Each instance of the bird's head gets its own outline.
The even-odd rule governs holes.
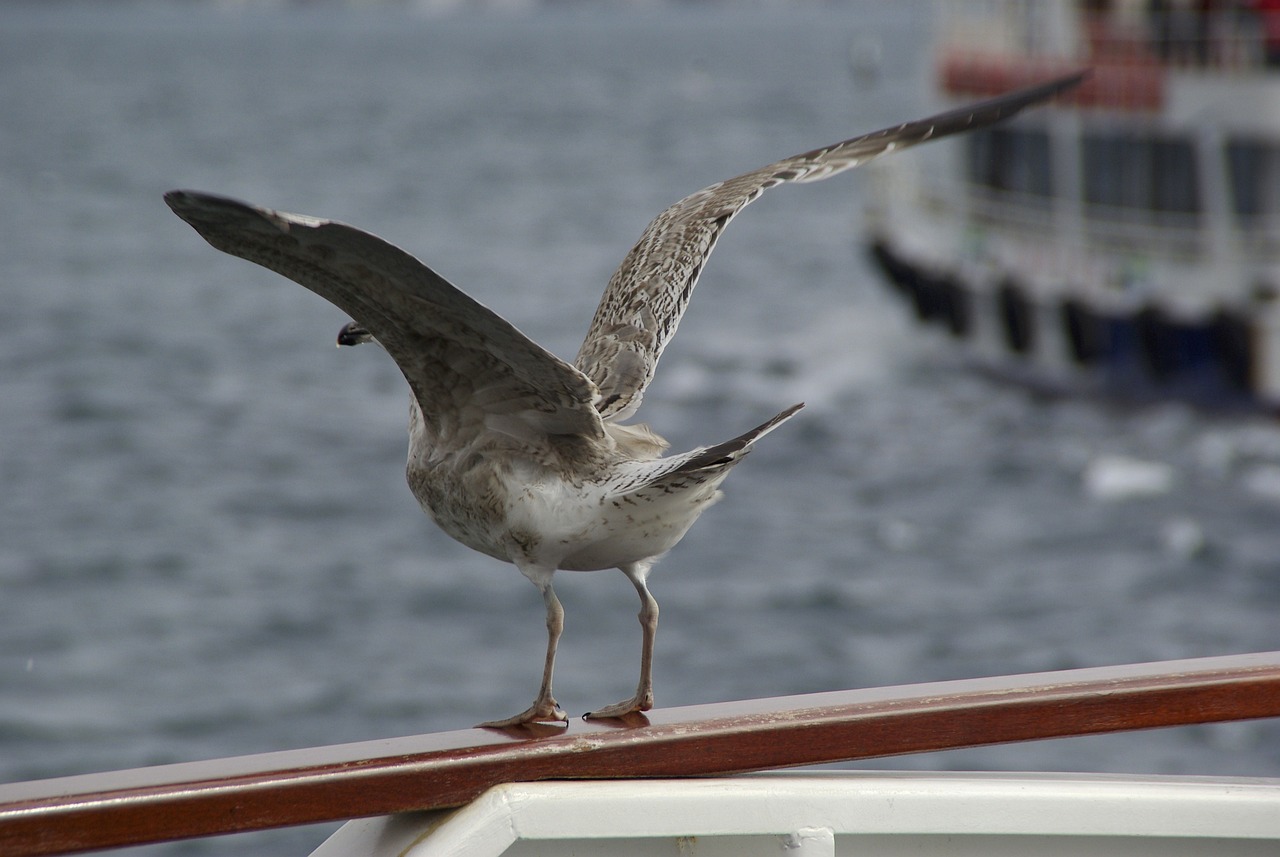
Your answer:
[[[337,346],[352,346],[375,341],[374,337],[364,328],[355,322],[350,322],[342,327],[338,334],[337,341]]]

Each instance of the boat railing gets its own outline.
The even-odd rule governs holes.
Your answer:
[[[931,177],[929,182],[919,187],[921,205],[930,211],[961,217],[976,226],[997,226],[1006,231],[1049,237],[1140,254],[1153,254],[1186,262],[1203,261],[1212,250],[1203,215],[1196,213],[1163,212],[1120,206],[1088,204],[1086,217],[1076,215],[1072,206],[1080,203],[1038,194],[991,188],[969,181]],[[1266,233],[1279,223],[1260,226],[1248,232],[1238,247],[1244,252],[1274,255],[1280,244],[1280,232]]]
[[[848,691],[657,710],[620,721],[497,730],[476,729],[0,786],[0,854],[12,857],[61,854],[287,826],[462,806],[500,784],[562,779],[680,778],[737,773],[1041,739],[1280,716],[1280,652],[1264,653]]]
[[[1256,73],[1280,67],[1280,10],[1263,9],[1264,4],[1221,4],[1215,9],[1191,3],[1024,3],[1013,0],[945,4],[948,17],[940,27],[947,48],[984,54],[1017,55],[1039,60],[1064,59],[1077,65],[1147,68],[1212,70],[1221,73]]]
[[[1251,256],[1262,259],[1280,260],[1280,214],[1269,212],[1265,214],[1237,218],[1241,247]]]
[[[1156,64],[1171,68],[1206,69],[1224,72],[1254,71],[1275,65],[1280,58],[1270,53],[1277,47],[1269,42],[1262,15],[1222,10],[1185,10],[1175,14],[1162,15],[1151,13],[1138,17],[1101,14],[1085,18],[1085,41],[1083,55],[1093,61],[1114,64]]]
[[[1086,239],[1093,245],[1140,252],[1159,252],[1163,257],[1185,261],[1203,260],[1211,249],[1209,236],[1204,227],[1204,217],[1196,213],[1165,212],[1089,203],[1084,224]]]

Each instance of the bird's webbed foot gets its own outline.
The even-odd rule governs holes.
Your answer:
[[[587,720],[595,720],[617,718],[621,718],[634,713],[649,711],[653,706],[653,698],[651,693],[647,695],[638,695],[629,699],[589,712],[582,717]]]
[[[478,724],[477,728],[486,728],[505,729],[533,723],[559,723],[567,725],[568,715],[561,709],[553,698],[549,698],[536,700],[534,704],[523,712],[512,717],[501,720],[490,721]]]

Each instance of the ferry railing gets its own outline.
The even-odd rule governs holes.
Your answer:
[[[1194,213],[1158,212],[1146,209],[1090,203],[1083,206],[1077,234],[1065,231],[1060,209],[1070,207],[1076,201],[989,188],[970,182],[932,178],[922,193],[922,203],[934,210],[969,218],[975,223],[1030,235],[1051,236],[1074,235],[1077,240],[1096,246],[1142,254],[1149,253],[1189,263],[1207,264],[1214,262],[1210,220],[1217,215],[1212,212]],[[1221,216],[1232,218],[1226,225],[1231,235],[1223,261],[1269,265],[1280,261],[1280,215],[1266,214],[1247,217],[1232,213]]]
[[[556,779],[614,779],[719,775],[1032,740],[1280,716],[1280,652],[1265,653],[846,691],[658,710],[620,721],[500,730],[476,729],[0,786],[0,853],[9,857],[59,854],[464,805],[498,783]]]
[[[1207,216],[1199,213],[1160,212],[1139,208],[1088,203],[1085,207],[1088,216],[1075,223],[1065,221],[1068,210],[1077,201],[1037,194],[992,188],[973,182],[932,175],[918,188],[920,205],[931,211],[964,218],[978,225],[997,226],[1009,231],[1038,236],[1046,243],[1066,235],[1089,244],[1140,253],[1155,253],[1186,262],[1207,261],[1209,240],[1205,223]],[[1259,225],[1249,233],[1251,240],[1247,248],[1259,254],[1265,246],[1260,233],[1273,225],[1258,219]]]
[[[1154,253],[1186,262],[1208,261],[1207,214],[1155,211],[1144,208],[1083,203],[1068,198],[996,188],[934,173],[914,185],[899,182],[903,171],[887,165],[875,174],[887,187],[876,188],[882,199],[892,193],[915,193],[919,205],[939,216],[962,217],[976,225],[995,226],[1014,232],[1041,236],[1046,246],[1072,229],[1080,230],[1077,237],[1095,246],[1140,253]],[[1280,246],[1274,231],[1268,244],[1262,232],[1280,225],[1280,219],[1256,218],[1248,232],[1249,243],[1241,245],[1261,257],[1264,248]],[[1076,221],[1069,221],[1071,207],[1078,205],[1089,215]]]
[[[1243,216],[1237,215],[1241,245],[1250,256],[1259,260],[1280,261],[1280,214],[1269,213],[1260,215]]]
[[[1248,9],[1249,4],[1218,4],[1227,8],[1196,10],[1196,4],[1142,4],[1149,8],[1121,10],[1118,4],[1094,4],[1106,10],[1089,13],[1086,3],[1064,11],[1042,8],[1050,4],[1011,3],[1007,0],[982,3],[944,4],[940,31],[946,47],[992,54],[1022,55],[1039,59],[1070,58],[1078,63],[1206,69],[1227,73],[1251,73],[1280,67],[1280,45],[1267,18],[1277,12]],[[1162,15],[1156,8],[1161,5],[1167,10]]]

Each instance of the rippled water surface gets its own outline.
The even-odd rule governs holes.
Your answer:
[[[0,15],[0,293],[0,782],[459,728],[525,707],[535,688],[545,630],[538,595],[513,569],[453,544],[423,518],[402,480],[406,390],[392,363],[374,349],[334,349],[342,314],[296,285],[209,248],[160,202],[163,190],[190,186],[359,224],[405,247],[561,355],[573,355],[608,275],[651,216],[689,191],[777,158],[917,115],[919,77],[929,72],[927,5],[763,6],[734,14],[672,6],[431,15],[407,11],[104,4],[5,4]],[[865,175],[773,191],[727,230],[641,414],[679,448],[725,439],[800,399],[809,405],[727,482],[728,495],[653,573],[663,612],[656,667],[659,704],[667,705],[1280,648],[1280,428],[1264,418],[1214,417],[1174,406],[1134,409],[1081,400],[1045,400],[959,371],[938,343],[917,336],[871,274],[857,243]],[[1244,724],[886,760],[881,766],[1280,775],[1280,733],[1274,724]],[[568,610],[556,695],[573,712],[629,693],[639,652],[633,591],[620,574],[565,575],[557,588]],[[315,828],[157,848],[172,854],[305,854],[326,832]],[[874,41],[884,46],[877,80],[852,75],[848,56]]]

